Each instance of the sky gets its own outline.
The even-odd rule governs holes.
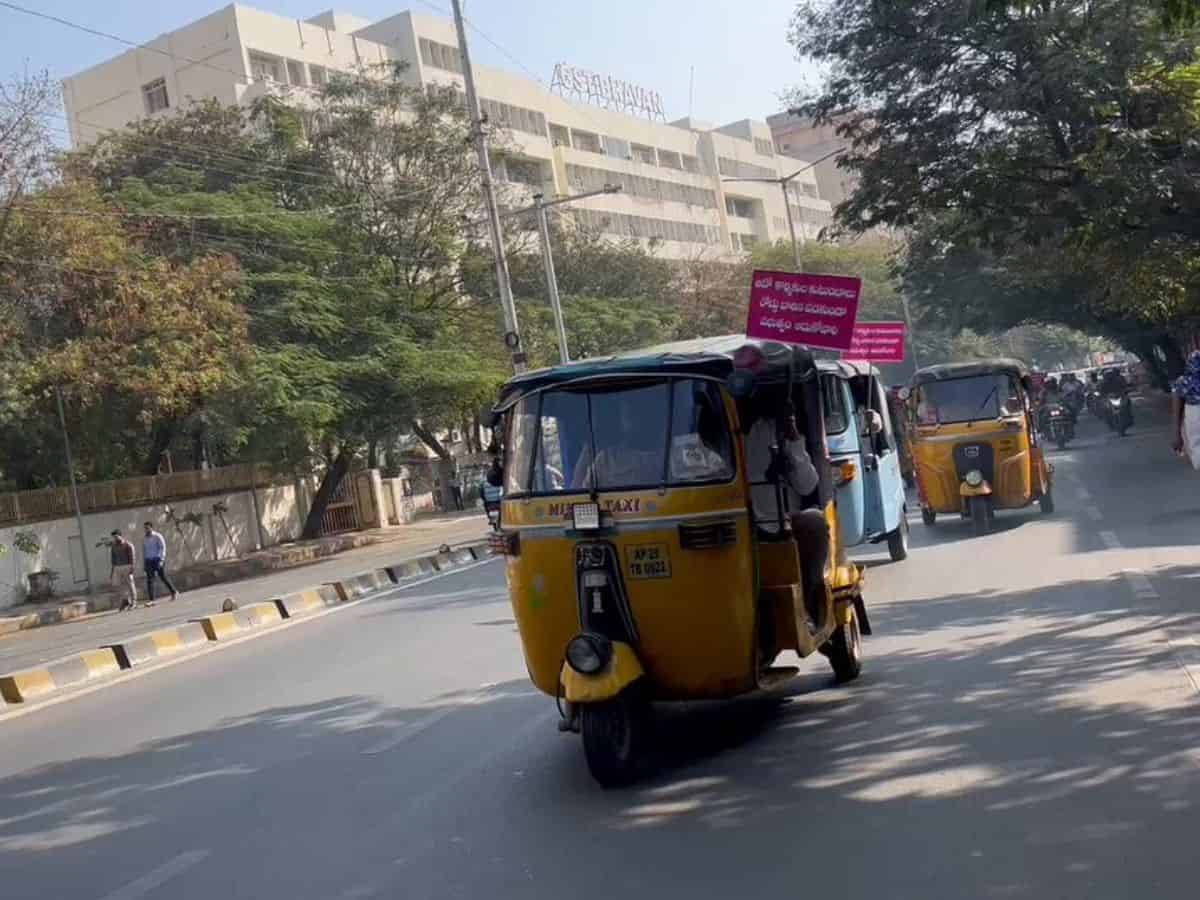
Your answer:
[[[549,85],[555,63],[564,62],[629,81],[661,93],[668,120],[689,115],[689,80],[694,66],[691,114],[717,125],[745,118],[761,119],[782,109],[781,93],[793,86],[812,82],[812,67],[798,63],[786,37],[794,0],[464,0],[464,16],[480,30],[467,33],[474,62],[536,77]],[[26,15],[0,5],[0,78],[6,79],[24,69],[46,71],[60,79],[125,51],[123,44]],[[228,5],[220,0],[110,0],[12,0],[16,4],[142,43]],[[375,21],[406,9],[449,15],[449,0],[345,0],[332,8]],[[305,19],[330,8],[328,0],[256,0],[242,4],[287,17]]]

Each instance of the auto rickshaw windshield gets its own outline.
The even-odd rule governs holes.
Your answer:
[[[704,379],[682,378],[627,381],[618,384],[592,383],[543,390],[523,397],[515,406],[510,424],[505,489],[507,495],[564,493],[568,491],[630,489],[729,481],[734,475],[734,451],[718,382]]]
[[[919,424],[945,424],[998,418],[1021,408],[1020,391],[1014,378],[1007,374],[998,373],[935,381],[922,384],[916,389],[917,419]]]

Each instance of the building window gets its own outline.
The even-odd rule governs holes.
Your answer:
[[[599,154],[604,152],[599,136],[593,133],[574,129],[571,133],[572,139],[572,145],[575,149]]]
[[[618,159],[627,160],[632,159],[631,148],[629,142],[610,136],[605,136],[603,139],[605,150],[608,156]]]
[[[307,82],[305,75],[305,68],[304,63],[289,58],[286,62],[286,67],[288,75],[288,80],[291,85],[300,86],[305,86]]]
[[[730,196],[726,196],[726,211],[728,215],[744,218],[755,218],[755,201],[749,199]]]
[[[326,71],[323,67],[315,65],[309,65],[309,73],[311,84],[316,87],[323,87],[327,82],[327,75]]]
[[[543,186],[542,168],[536,161],[510,158],[505,161],[505,168],[508,181],[539,189]]]
[[[444,44],[422,37],[419,41],[421,58],[423,63],[430,66],[459,74],[463,72],[461,56],[457,47]]]
[[[609,184],[620,186],[625,195],[658,202],[671,201],[711,209],[717,209],[716,194],[710,189],[700,188],[690,185],[611,170],[568,164],[566,168],[567,179],[572,188],[582,191],[600,190]]]
[[[718,157],[718,165],[719,173],[724,176],[735,177],[770,178],[775,178],[778,174],[773,170],[765,167],[743,162],[727,157]]]
[[[682,169],[685,171],[698,174],[701,172],[700,163],[698,157],[691,155],[681,154]]]
[[[663,167],[683,171],[683,166],[682,161],[678,152],[659,149],[658,152],[659,165]]]
[[[663,240],[697,244],[717,244],[720,240],[718,231],[715,227],[702,224],[577,208],[573,212],[576,222],[580,227],[601,232],[642,239]]]
[[[771,141],[761,138],[755,137],[753,140],[754,145],[758,153],[765,156],[774,156],[774,150]]]
[[[546,122],[543,113],[485,98],[480,98],[481,110],[493,124],[542,137],[546,136]]]
[[[257,53],[251,53],[249,58],[252,75],[256,81],[268,81],[283,82],[282,68],[279,59]]]
[[[148,115],[169,108],[169,100],[165,78],[158,78],[142,86],[145,107]]]
[[[734,251],[749,252],[757,242],[757,237],[752,234],[731,232],[731,243]]]
[[[632,144],[631,149],[634,159],[650,165],[657,165],[655,151],[653,147],[637,144]]]
[[[567,147],[571,146],[570,135],[569,131],[566,127],[552,122],[549,127],[550,136],[553,146],[558,147]]]

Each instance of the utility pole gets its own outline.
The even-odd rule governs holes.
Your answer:
[[[481,178],[493,251],[497,283],[504,316],[505,333],[504,341],[511,353],[514,370],[519,373],[525,370],[526,357],[520,343],[520,337],[510,279],[505,253],[499,211],[497,205],[485,133],[468,48],[460,0],[451,0],[459,46],[469,117],[478,155]]]
[[[567,196],[546,203],[542,193],[535,194],[533,198],[535,202],[532,208],[536,212],[548,294],[555,320],[560,354],[560,361],[565,364],[570,361],[565,325],[558,288],[546,212],[547,208],[568,203],[598,195],[616,193],[621,190],[620,186],[606,185],[602,189],[581,194]],[[522,210],[515,211],[512,215],[528,212],[530,207]]]
[[[915,335],[913,330],[912,323],[907,295],[901,290],[901,298],[906,327],[914,369],[919,369],[920,365],[917,357],[915,341]]]
[[[774,178],[750,177],[726,177],[721,179],[723,183],[740,182],[751,182],[775,184],[779,184],[783,195],[787,221],[793,252],[794,265],[797,272],[801,271],[802,265],[800,253],[800,247],[803,243],[803,233],[798,241],[788,193],[788,184],[801,174],[811,169],[825,160],[842,154],[847,149],[843,147],[834,150],[809,163],[788,175]]]
[[[74,472],[73,459],[65,417],[61,391],[56,385],[55,392],[58,413],[62,430],[69,480],[80,540],[85,578],[87,582],[87,593],[92,594],[94,589],[90,573],[90,564],[88,558],[88,547]]]

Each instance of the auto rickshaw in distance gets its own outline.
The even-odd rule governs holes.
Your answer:
[[[976,536],[990,532],[996,510],[1023,508],[1036,501],[1044,514],[1053,513],[1052,470],[1045,458],[1033,420],[1029,376],[1022,363],[1009,359],[989,359],[980,361],[932,366],[918,370],[911,379],[907,401],[910,413],[909,439],[913,452],[922,517],[927,526],[934,525],[937,515],[957,513],[970,520]]]
[[[504,491],[492,549],[505,557],[507,582],[530,679],[560,705],[560,731],[581,732],[588,769],[606,787],[634,778],[651,733],[651,702],[730,698],[781,684],[799,673],[798,667],[773,665],[780,652],[825,653],[839,681],[855,678],[861,668],[861,634],[871,633],[862,596],[863,569],[848,561],[838,538],[834,493],[836,476],[827,459],[817,369],[807,350],[735,336],[679,343],[517,375],[503,387],[489,417],[498,438]],[[747,472],[745,430],[749,412],[789,402],[820,478],[808,501],[823,515],[832,542],[820,589],[805,593],[801,549],[790,533],[786,494],[779,486],[777,445],[767,472]],[[768,516],[755,515],[765,484],[777,503]]]
[[[821,385],[822,407],[829,453],[835,467],[844,461],[855,462],[855,474],[837,488],[837,507],[842,543],[848,548],[868,543],[886,543],[892,560],[898,562],[908,558],[907,500],[901,465],[899,441],[893,425],[887,396],[878,371],[869,365],[842,361],[823,360],[818,363]]]

